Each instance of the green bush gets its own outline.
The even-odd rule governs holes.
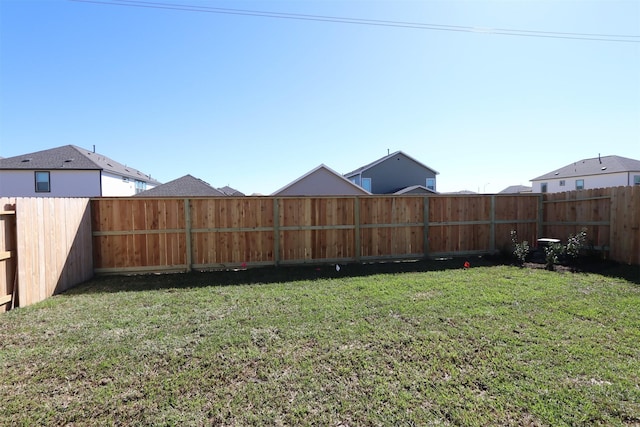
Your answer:
[[[531,248],[530,247],[528,241],[524,240],[523,242],[518,242],[517,237],[517,233],[515,230],[511,230],[511,238],[513,246],[513,254],[520,264],[524,263],[528,254],[529,254]]]
[[[582,228],[582,230],[574,236],[575,235],[570,235],[568,239],[565,252],[570,257],[574,259],[578,257],[580,251],[585,245],[587,233],[586,232],[586,228]]]
[[[575,235],[570,234],[566,245],[562,245],[559,243],[555,243],[545,247],[545,254],[546,268],[549,270],[554,270],[554,265],[559,262],[560,257],[565,256],[575,260],[579,255],[581,250],[585,245],[587,233],[584,227],[580,232]]]

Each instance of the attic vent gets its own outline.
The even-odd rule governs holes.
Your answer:
[[[29,162],[33,159],[29,158],[28,158],[21,160],[21,162],[25,163],[28,162]]]
[[[106,164],[110,167],[112,167],[114,166],[109,163]]]
[[[555,172],[554,176],[555,175],[559,175],[559,172]]]
[[[606,165],[605,167],[602,167],[601,170],[603,170],[603,171],[607,169]]]
[[[74,159],[71,158],[69,159],[64,160],[65,163],[69,163],[73,161]]]

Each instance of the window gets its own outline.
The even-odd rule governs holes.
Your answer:
[[[431,190],[434,191],[436,190],[435,185],[435,179],[433,178],[427,178],[426,181],[426,188]]]
[[[634,175],[634,185],[640,185],[640,175]]]
[[[146,182],[137,180],[135,182],[135,193],[137,194],[146,190]]]
[[[547,187],[547,183],[541,183],[541,192],[543,193],[547,193],[548,189]]]
[[[584,189],[584,181],[583,179],[579,179],[577,180],[576,181],[576,190],[580,190]]]
[[[50,192],[50,171],[35,171],[35,192]]]
[[[561,180],[560,179],[559,184],[561,187],[565,186],[565,180]]]
[[[363,188],[368,191],[371,192],[371,178],[362,178],[361,180],[362,184],[362,188]]]

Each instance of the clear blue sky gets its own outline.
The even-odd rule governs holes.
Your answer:
[[[472,27],[482,29],[475,32],[442,31],[125,6],[126,1],[96,0],[120,5],[56,0],[0,0],[0,156],[7,157],[73,143],[147,172],[164,183],[189,173],[217,187],[229,185],[246,193],[269,194],[322,163],[343,174],[399,149],[440,172],[437,189],[442,192],[464,190],[497,192],[511,184],[529,185],[530,179],[577,160],[613,154],[640,159],[640,36],[640,1],[390,1],[267,1],[157,0],[173,4]],[[500,35],[484,30],[497,28],[554,32],[632,35],[630,43]]]

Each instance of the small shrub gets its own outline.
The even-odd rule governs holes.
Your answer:
[[[522,264],[524,263],[526,258],[530,251],[530,247],[528,241],[524,240],[523,242],[518,242],[517,237],[517,233],[515,230],[511,230],[511,238],[513,246],[513,254],[518,261]]]
[[[545,252],[546,269],[553,271],[555,264],[557,264],[560,256],[564,253],[565,247],[559,243],[553,243],[544,248]]]
[[[587,233],[585,227],[578,234],[574,235],[570,234],[566,245],[562,245],[559,243],[555,243],[545,247],[545,254],[546,268],[549,270],[553,270],[555,264],[559,263],[559,258],[564,255],[572,259],[577,258],[581,250],[585,245]]]
[[[575,236],[570,234],[568,239],[565,252],[569,257],[574,259],[578,257],[580,251],[585,245],[587,233],[586,232],[586,228],[584,228],[579,232]]]

